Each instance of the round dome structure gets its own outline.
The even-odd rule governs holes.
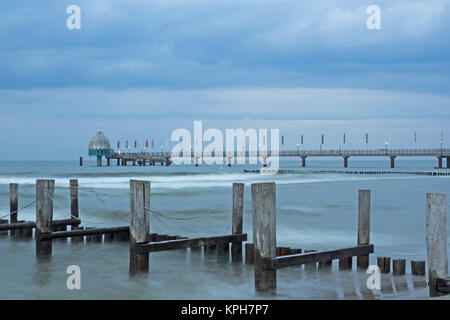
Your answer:
[[[108,139],[103,133],[100,128],[99,128],[94,136],[91,140],[89,144],[89,156],[108,156],[112,154],[113,150]]]

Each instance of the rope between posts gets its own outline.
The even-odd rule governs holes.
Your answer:
[[[35,200],[31,202],[19,209],[5,215],[0,217],[1,220],[3,218],[19,212],[24,209],[27,208],[32,205],[36,203],[36,200]]]
[[[83,218],[83,220],[82,220],[78,217],[74,216],[60,205],[58,203],[51,195],[51,194],[47,192],[47,194],[52,201],[64,212],[68,214],[71,218],[84,222],[91,224],[103,225],[106,223],[119,220],[118,219],[118,218],[106,221],[100,222],[89,221],[89,220]],[[127,221],[128,223],[128,220],[124,220]],[[114,214],[112,211],[111,212]]]
[[[169,220],[190,220],[203,217],[211,213],[216,210],[224,204],[227,200],[226,198],[225,200],[215,207],[204,213],[199,214],[195,216],[187,217],[172,217],[165,215],[160,211],[156,209],[150,208],[150,212],[154,214],[162,217]],[[148,208],[144,207],[144,209],[149,210]]]

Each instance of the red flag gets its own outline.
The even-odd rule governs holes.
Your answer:
[[[145,148],[148,148],[148,138],[145,143]]]
[[[135,139],[134,144],[134,148],[138,147],[137,146],[137,141]]]

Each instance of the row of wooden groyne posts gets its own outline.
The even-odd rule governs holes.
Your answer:
[[[129,270],[131,275],[149,273],[150,252],[181,249],[199,250],[203,248],[205,253],[217,252],[217,256],[229,259],[230,247],[231,243],[231,259],[235,262],[243,262],[243,242],[247,242],[247,234],[243,233],[243,217],[244,183],[233,183],[232,198],[232,233],[227,235],[193,238],[150,233],[150,181],[130,180],[130,209],[131,217],[129,226],[94,228],[79,227],[82,221],[79,216],[78,201],[78,180],[74,179],[70,180],[70,219],[53,220],[54,187],[55,180],[39,178],[36,182],[36,221],[18,221],[18,184],[10,183],[10,221],[4,219],[0,220],[0,235],[10,232],[10,236],[17,239],[32,239],[35,228],[36,255],[40,259],[52,256],[52,240],[71,238],[71,243],[88,242],[101,242],[116,241],[130,241]],[[357,245],[345,248],[321,251],[296,249],[276,246],[276,184],[271,183],[256,183],[251,185],[252,207],[253,243],[245,243],[245,262],[254,265],[254,274],[255,290],[258,294],[276,294],[277,284],[277,269],[287,267],[305,265],[305,270],[321,269],[326,270],[331,269],[333,260],[339,260],[339,270],[352,270],[353,257],[356,257],[357,270],[365,271],[369,266],[369,255],[374,252],[374,245],[370,243],[370,212],[371,190],[358,190],[358,226]],[[447,266],[447,225],[446,196],[442,194],[427,194],[427,243],[429,288],[431,297],[450,293]],[[425,261],[411,261],[412,275],[425,276]],[[406,259],[393,260],[393,275],[405,275]],[[377,263],[382,273],[390,273],[391,261],[389,257],[377,257]],[[71,226],[71,230],[67,231],[67,226]]]

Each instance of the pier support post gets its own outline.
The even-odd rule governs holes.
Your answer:
[[[231,167],[232,159],[233,158],[227,158],[227,163],[228,167]]]
[[[244,183],[233,183],[233,188],[232,190],[233,194],[232,199],[233,203],[232,216],[232,234],[238,234],[242,233],[243,229],[243,209],[244,187]],[[242,242],[232,242],[231,246],[232,254],[232,261],[242,262]]]
[[[344,158],[344,168],[348,168],[348,158],[350,157],[347,156],[342,157]]]
[[[197,157],[196,156],[194,160],[195,163],[195,167],[198,167],[199,165],[199,158]]]
[[[263,160],[263,167],[267,167],[267,157],[264,157]]]
[[[446,200],[446,194],[439,194],[427,193],[426,220],[426,237],[428,266],[429,288],[430,296],[433,297],[443,295],[437,291],[437,282],[438,278],[446,278],[448,274],[447,245],[447,223]]]
[[[97,156],[97,167],[103,166],[102,165],[102,156]]]
[[[51,228],[53,217],[53,208],[54,188],[55,180],[42,180],[40,179],[36,181],[36,242],[36,254],[38,257],[45,256],[51,256],[52,252],[52,239],[45,240],[41,240],[40,234],[51,233]]]
[[[391,168],[395,168],[395,160],[396,156],[390,156],[390,166]]]
[[[306,167],[306,158],[308,157],[301,157],[302,161],[302,167]]]
[[[117,166],[120,166],[120,159],[118,157],[117,162]]]
[[[83,157],[80,156],[79,163],[80,166],[83,166]]]
[[[107,158],[107,166],[110,166],[110,158]]]
[[[142,243],[146,243],[150,241],[149,235],[150,227],[150,182],[148,181],[130,180],[130,209],[131,213],[130,232],[130,261],[129,270],[130,274],[135,274],[149,271],[149,253],[136,253],[136,244]]]
[[[14,183],[10,183],[9,186],[10,209],[10,223],[16,223],[18,220],[18,184]],[[10,232],[11,236],[18,236],[22,230],[18,229],[16,230],[11,230]]]
[[[133,159],[132,162],[133,166],[136,166],[136,159]]]
[[[359,190],[358,193],[358,245],[365,245],[370,243],[370,214],[371,190]],[[368,268],[369,264],[369,255],[362,256],[357,256],[357,268],[364,271]]]
[[[251,185],[252,199],[253,240],[254,246],[254,266],[255,288],[257,293],[273,295],[276,294],[276,283],[277,269],[263,269],[262,258],[272,258],[276,257],[276,183],[259,183]]]
[[[438,168],[441,169],[443,168],[443,158],[441,157],[437,157],[438,159]]]
[[[450,169],[450,157],[446,157],[446,163],[447,169]]]

